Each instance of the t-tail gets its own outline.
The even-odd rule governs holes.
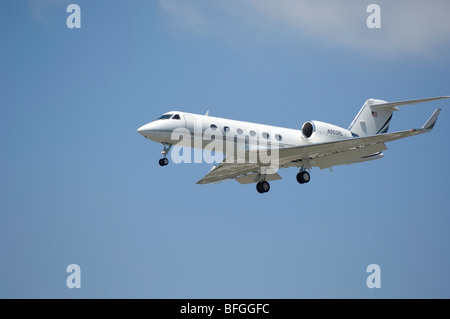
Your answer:
[[[445,96],[441,97],[437,97],[421,99],[393,102],[388,102],[376,99],[368,99],[358,113],[350,125],[348,129],[353,134],[361,137],[387,133],[393,116],[393,112],[399,110],[398,106],[408,105],[413,104],[443,99],[450,98],[449,96]]]

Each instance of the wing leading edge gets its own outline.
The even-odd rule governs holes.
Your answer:
[[[422,127],[423,128],[384,134],[381,134],[338,141],[283,148],[278,149],[279,155],[279,160],[278,165],[280,168],[292,166],[304,166],[308,168],[310,162],[318,161],[322,161],[323,165],[314,165],[322,168],[354,163],[356,162],[350,158],[355,158],[355,156],[366,157],[373,155],[386,149],[384,143],[393,141],[404,138],[429,132],[433,129],[441,110],[439,107]],[[256,182],[255,174],[259,174],[263,166],[257,163],[248,163],[228,162],[225,160],[214,169],[210,171],[207,175],[197,182],[197,184],[206,184],[215,183],[230,179],[235,179],[247,182]],[[279,175],[274,172],[266,176],[274,175],[274,179],[282,179]],[[257,150],[246,152],[259,152]],[[344,156],[349,153],[351,156]],[[298,164],[292,165],[293,162]]]

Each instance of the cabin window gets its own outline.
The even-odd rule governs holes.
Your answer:
[[[248,133],[250,133],[250,136],[254,137],[256,134],[256,132],[252,130]]]
[[[227,133],[231,130],[230,129],[228,126],[224,126],[223,130],[225,130],[223,131]]]
[[[216,130],[217,128],[218,127],[214,124],[211,124],[210,127],[212,130]]]
[[[240,127],[239,129],[238,127],[237,132],[239,135],[243,134],[243,131]]]
[[[172,118],[172,119],[179,120],[181,119],[179,114],[175,114]]]
[[[281,141],[282,140],[282,136],[280,134],[276,134],[275,137],[275,138],[277,141]]]
[[[267,132],[263,132],[262,135],[264,139],[269,139],[270,136],[269,135]]]

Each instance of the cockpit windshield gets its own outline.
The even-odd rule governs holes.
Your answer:
[[[165,114],[161,116],[158,120],[165,119],[169,119],[174,115],[172,114]]]
[[[179,120],[181,119],[179,114],[166,114],[162,115],[159,119],[158,117],[158,120],[170,119]]]

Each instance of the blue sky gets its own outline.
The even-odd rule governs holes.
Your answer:
[[[304,121],[316,119],[347,127],[367,97],[391,101],[449,95],[450,49],[449,1],[380,1],[382,29],[367,29],[365,7],[374,1],[202,1],[75,1],[81,8],[81,29],[68,29],[66,25],[68,0],[0,1],[0,195],[1,200],[0,229],[1,275],[0,298],[449,298],[450,238],[448,144],[449,101],[442,101],[406,107],[394,115],[391,131],[420,127],[437,106],[444,108],[433,132],[388,144],[383,160],[325,170],[312,169],[310,184],[300,185],[295,181],[296,169],[281,170],[283,180],[272,182],[269,194],[259,195],[253,185],[241,185],[233,181],[212,185],[194,184],[210,170],[208,164],[157,165],[162,147],[141,137],[135,129],[172,109],[203,114],[208,108],[211,115],[300,129]],[[66,288],[66,266],[75,263],[81,267],[81,289]],[[366,288],[366,266],[377,263],[381,268],[381,289]]]

